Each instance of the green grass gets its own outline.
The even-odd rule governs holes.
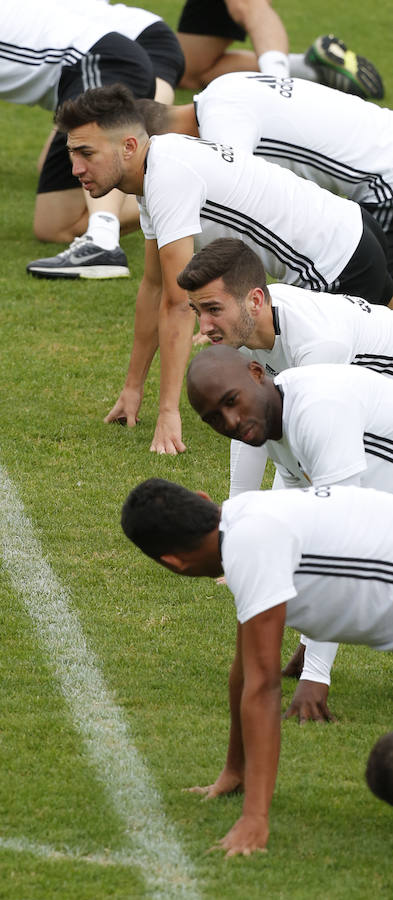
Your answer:
[[[156,418],[159,367],[156,359],[150,373],[139,426],[131,431],[102,423],[120,389],[129,356],[135,295],[142,272],[143,242],[140,233],[123,239],[133,276],[127,281],[82,284],[28,279],[25,264],[44,253],[32,233],[36,159],[50,124],[49,113],[1,103],[1,205],[0,334],[0,461],[16,484],[47,560],[68,590],[90,647],[95,653],[112,698],[122,708],[136,746],[155,779],[168,818],[195,869],[200,895],[211,900],[345,898],[391,897],[392,812],[365,789],[364,768],[370,746],[381,733],[392,728],[392,658],[361,648],[340,647],[329,704],[340,720],[335,726],[299,728],[294,721],[285,722],[279,776],[272,808],[269,853],[263,856],[225,861],[220,854],[206,855],[206,849],[229,829],[241,809],[240,797],[205,803],[180,791],[183,786],[213,781],[224,761],[228,725],[226,681],[234,645],[235,615],[229,591],[205,580],[180,580],[148,562],[127,543],[119,527],[120,505],[131,487],[146,476],[160,475],[209,492],[219,502],[227,496],[229,444],[199,423],[183,396],[182,407],[187,453],[174,459],[150,455],[148,449]],[[22,603],[3,571],[0,576],[0,839],[18,838],[84,854],[121,850],[125,837],[109,796],[85,752],[53,672],[52,664]],[[102,866],[71,859],[44,859],[0,848],[0,899],[12,900],[98,900],[148,897],[140,869]],[[286,10],[283,2],[276,5],[285,20],[294,51],[304,49],[319,32],[334,31],[377,63],[385,80],[387,105],[392,102],[391,43],[393,12],[388,4],[369,9],[354,4],[309,2]],[[175,27],[180,2],[150,4]],[[294,684],[283,681],[283,709],[288,705]],[[287,632],[283,658],[295,648],[296,636]]]

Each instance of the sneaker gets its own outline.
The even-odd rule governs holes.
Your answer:
[[[26,271],[36,277],[45,278],[69,278],[74,279],[78,278],[97,279],[114,278],[128,276],[129,272],[126,255],[119,246],[112,250],[106,250],[94,244],[92,238],[86,234],[75,239],[66,250],[53,257],[40,259],[31,262],[26,266]]]
[[[344,42],[331,34],[318,37],[307,52],[305,58],[306,62],[314,67],[319,73],[322,83],[339,90],[360,96],[364,99],[381,99],[384,95],[384,89],[381,77],[373,65],[365,58],[360,56],[349,50]]]

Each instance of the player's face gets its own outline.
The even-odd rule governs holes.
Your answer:
[[[257,367],[255,379],[247,366],[242,365],[235,369],[224,364],[215,370],[213,378],[209,377],[204,384],[198,383],[196,391],[191,398],[191,402],[203,421],[219,433],[229,438],[238,440],[254,446],[260,446],[274,436],[274,401],[276,390],[269,380],[265,380],[263,367]]]
[[[196,313],[199,320],[201,334],[207,336],[212,343],[222,343],[238,348],[246,345],[254,329],[254,321],[248,313],[244,303],[238,303],[236,299],[225,290],[222,278],[218,278],[203,287],[190,293],[189,298],[190,305]]]
[[[82,185],[93,198],[100,197],[106,194],[114,188],[119,186],[124,173],[120,149],[110,140],[109,135],[94,122],[75,129],[68,134],[67,145],[72,165],[73,175],[77,177]]]

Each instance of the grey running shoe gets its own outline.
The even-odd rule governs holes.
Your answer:
[[[364,99],[381,99],[384,95],[384,89],[382,79],[373,64],[363,57],[348,49],[345,43],[331,34],[318,37],[307,52],[305,58],[306,62],[317,70],[322,83],[339,90],[360,96]]]
[[[126,255],[119,246],[109,251],[94,244],[92,238],[86,234],[75,239],[66,250],[53,257],[40,259],[30,262],[26,268],[27,273],[39,278],[68,278],[105,279],[129,276],[129,272]]]

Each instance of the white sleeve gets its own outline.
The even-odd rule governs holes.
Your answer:
[[[261,530],[260,516],[241,516],[224,536],[222,547],[224,572],[228,586],[234,596],[238,620],[242,624],[262,612],[296,596],[293,575],[300,557],[299,543],[297,537],[286,524],[266,513],[262,535]]]
[[[260,489],[265,469],[267,458],[267,452],[265,446],[255,447],[236,440],[231,440],[230,455],[230,490],[229,495],[231,498],[246,491],[255,490]]]
[[[305,644],[305,653],[303,670],[299,680],[307,680],[330,685],[330,673],[339,645],[338,643],[324,642],[318,642],[301,635],[301,643]]]
[[[294,455],[300,462],[304,471],[314,486],[320,486],[325,484],[341,482],[366,470],[367,465],[363,441],[363,423],[355,401],[349,403],[336,397],[323,396],[319,399],[308,399],[299,407],[297,415],[289,423],[287,436]]]
[[[155,169],[149,179],[145,202],[159,249],[171,242],[201,233],[200,212],[206,198],[207,189],[206,184],[202,176],[178,157],[174,158],[168,156],[162,160],[163,164],[159,170]]]

